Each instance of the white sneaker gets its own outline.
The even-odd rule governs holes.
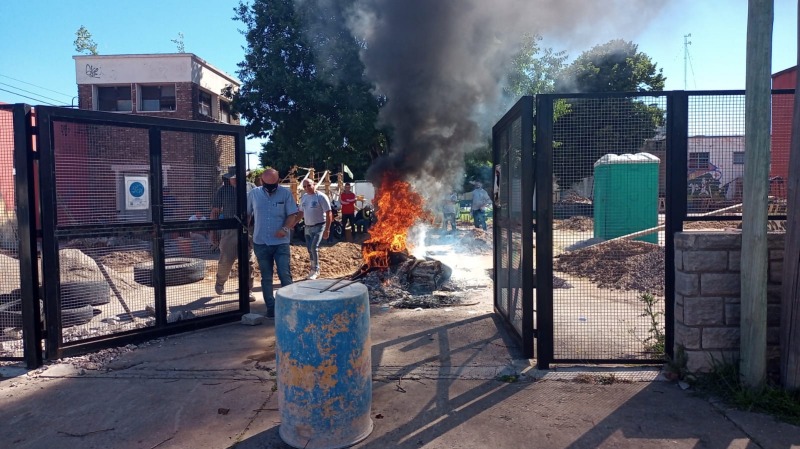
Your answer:
[[[319,271],[317,270],[311,270],[307,279],[312,280],[317,279],[319,275]]]

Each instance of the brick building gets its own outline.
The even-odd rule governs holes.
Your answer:
[[[239,89],[239,81],[191,53],[171,54],[103,55],[74,55],[80,109],[153,116],[163,118],[206,121],[239,125],[239,120],[231,111],[230,102],[223,92]],[[145,129],[113,125],[68,123],[54,123],[56,174],[56,188],[59,193],[58,221],[62,224],[78,225],[101,222],[150,220],[150,206],[131,205],[127,185],[135,180],[149,180],[149,136]],[[184,220],[196,212],[208,212],[211,196],[221,182],[221,176],[235,160],[235,140],[229,135],[164,131],[162,135],[162,170],[165,190],[164,213],[166,220]]]

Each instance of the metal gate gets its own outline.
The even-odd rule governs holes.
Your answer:
[[[20,290],[10,292],[20,298],[22,329],[3,338],[25,341],[24,357],[29,367],[38,366],[43,358],[52,359],[237,320],[249,310],[248,263],[239,263],[223,295],[217,294],[214,288],[218,257],[215,233],[234,232],[238,243],[238,262],[248,261],[245,188],[236,189],[236,214],[213,220],[207,219],[215,195],[226,173],[245,180],[244,129],[239,126],[37,106],[32,114],[29,106],[13,105],[13,127],[0,114],[0,143],[12,128],[15,163],[16,215],[19,237]],[[3,351],[1,358],[17,360],[21,354]]]
[[[741,221],[742,179],[744,168],[744,91],[668,92],[540,95],[521,99],[493,128],[493,152],[495,165],[495,307],[518,336],[527,357],[536,358],[540,369],[552,363],[652,363],[672,354],[675,309],[673,237],[688,222]],[[771,202],[785,205],[785,169],[788,165],[788,129],[776,125],[791,115],[791,89],[773,91],[773,109]],[[770,220],[785,219],[785,208],[770,208]]]

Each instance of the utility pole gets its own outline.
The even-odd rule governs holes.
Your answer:
[[[691,36],[691,33],[684,35],[684,90],[687,90],[687,75],[688,55],[688,47],[692,42],[688,40]]]
[[[784,390],[795,390],[800,389],[800,81],[796,86],[794,98],[793,122],[791,138],[790,163],[788,185],[787,220],[787,227],[784,256],[783,269],[781,316],[781,377]],[[800,23],[800,11],[798,11],[798,23]],[[800,34],[797,39],[800,43]]]
[[[745,158],[741,258],[743,262],[740,272],[741,285],[740,338],[740,374],[743,385],[752,390],[762,389],[766,379],[766,332],[768,264],[767,229],[768,176],[770,160],[770,122],[772,39],[774,12],[774,0],[749,0],[748,5],[746,64],[745,123]]]

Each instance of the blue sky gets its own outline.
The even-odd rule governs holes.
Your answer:
[[[0,4],[0,101],[10,103],[25,102],[31,104],[70,104],[76,101],[75,67],[73,59],[75,32],[82,24],[91,32],[101,54],[168,53],[177,51],[176,43],[170,42],[183,32],[185,51],[196,54],[218,68],[235,76],[238,62],[242,60],[245,41],[239,30],[243,25],[233,19],[236,0],[172,0],[109,1],[39,0],[23,1],[2,0]],[[618,37],[633,41],[661,67],[667,77],[666,90],[684,89],[684,82],[688,90],[743,89],[745,80],[745,60],[747,0],[640,0],[645,1],[664,1],[666,5],[659,16],[649,23],[641,34],[630,35],[624,30],[615,30],[607,26],[596,35],[596,45]],[[797,2],[792,0],[775,0],[775,13],[772,72],[776,72],[795,65],[797,60]],[[567,48],[545,38],[545,44],[557,50],[567,50],[571,60],[588,48]],[[684,35],[690,34],[691,44],[688,48],[691,63],[684,81]],[[253,142],[248,145],[249,152],[259,147]]]

